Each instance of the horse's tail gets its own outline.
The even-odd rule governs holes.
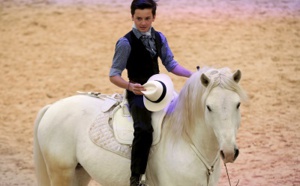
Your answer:
[[[38,186],[45,186],[50,185],[50,180],[48,174],[47,169],[43,155],[42,155],[38,139],[38,128],[39,124],[45,113],[48,109],[50,106],[51,105],[47,105],[40,110],[35,121],[34,132],[34,156],[35,170],[37,178]]]

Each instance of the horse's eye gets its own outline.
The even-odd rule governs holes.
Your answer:
[[[237,109],[239,109],[240,105],[240,103],[237,104]]]
[[[207,105],[208,112],[209,110],[211,112],[212,111],[210,107]]]

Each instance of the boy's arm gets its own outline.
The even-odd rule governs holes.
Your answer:
[[[140,91],[145,91],[145,89],[141,84],[135,83],[131,83],[125,80],[120,76],[116,75],[117,76],[110,76],[110,81],[117,86],[121,88],[126,89],[133,92],[134,94],[138,95],[142,95],[144,94]]]
[[[183,67],[179,64],[171,71],[171,72],[176,75],[180,76],[189,77],[192,75],[192,72]]]
[[[183,67],[175,60],[174,61],[174,56],[168,44],[166,37],[160,32],[160,36],[162,41],[161,56],[160,55],[163,64],[166,68],[166,69],[174,74],[179,76],[190,77],[192,73],[192,72]]]
[[[112,83],[117,86],[121,88],[129,90],[130,89],[130,85],[128,81],[125,81],[121,76],[115,75],[117,76],[110,76],[109,78]]]

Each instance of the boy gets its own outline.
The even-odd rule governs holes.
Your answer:
[[[116,45],[113,61],[110,71],[110,81],[117,86],[122,88],[127,89],[127,97],[134,124],[134,138],[132,146],[131,163],[131,169],[130,186],[136,186],[140,184],[141,175],[145,173],[147,162],[152,141],[152,134],[153,130],[151,122],[151,112],[145,108],[143,101],[143,93],[140,91],[146,91],[143,86],[152,75],[159,73],[158,58],[159,56],[161,59],[163,64],[168,71],[179,76],[190,77],[192,73],[180,65],[173,59],[173,55],[169,47],[165,36],[160,32],[155,31],[151,24],[155,21],[157,2],[153,0],[133,0],[131,6],[132,21],[134,22],[132,30],[123,37],[119,39]],[[121,75],[125,67],[127,70],[129,82],[123,79]]]

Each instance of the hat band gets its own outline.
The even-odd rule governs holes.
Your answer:
[[[161,83],[163,87],[163,91],[160,97],[155,101],[153,101],[149,99],[145,96],[144,97],[148,100],[153,103],[157,103],[161,102],[164,98],[166,94],[166,87],[164,83],[160,81],[156,80],[154,80],[160,82]]]

